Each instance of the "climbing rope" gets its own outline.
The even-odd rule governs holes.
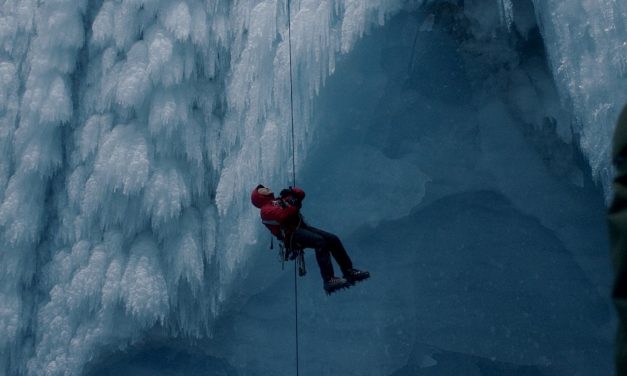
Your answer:
[[[297,272],[298,266],[297,268],[298,261],[297,263],[295,259],[294,266],[294,287],[295,309],[295,331],[296,365],[296,375],[299,376],[299,342],[298,319],[298,305]]]
[[[290,4],[291,0],[287,0],[288,24],[288,36],[289,62],[290,84],[290,104],[291,118],[292,156],[292,186],[296,186],[295,159],[295,145],[294,124],[293,85],[293,81],[292,58],[291,35],[291,11]]]
[[[287,0],[288,30],[288,40],[289,62],[290,90],[290,104],[291,126],[291,137],[292,141],[291,145],[292,151],[292,186],[296,187],[295,156],[295,143],[294,126],[293,83],[292,60],[291,33],[291,13],[290,0]],[[295,339],[296,361],[296,375],[299,376],[299,348],[298,305],[298,290],[297,275],[298,263],[295,259],[294,266],[294,295],[295,327]]]

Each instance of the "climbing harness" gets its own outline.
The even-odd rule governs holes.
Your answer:
[[[289,246],[284,246],[284,251],[283,260],[286,261],[287,259],[291,260],[295,260],[295,266],[298,270],[298,274],[301,278],[306,275],[305,257],[305,253],[303,247],[298,244],[293,244],[293,231],[289,236]],[[302,217],[299,216],[299,222],[296,229],[300,228],[302,221]]]
[[[283,227],[281,227],[281,237],[279,241],[278,259],[282,264],[282,270],[284,270],[286,261],[295,261],[298,268],[298,275],[302,277],[306,275],[306,268],[303,247],[298,244],[293,244],[293,236],[291,233],[288,235]],[[263,225],[276,226],[281,226],[280,222],[273,220],[262,220]],[[272,235],[269,249],[274,250],[274,236]],[[302,222],[302,218],[299,218],[299,225],[295,228],[299,228]],[[288,236],[290,241],[286,243]]]

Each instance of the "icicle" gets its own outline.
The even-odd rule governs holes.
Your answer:
[[[497,0],[497,1],[501,23],[502,25],[506,26],[507,30],[510,31],[514,20],[514,12],[512,0]]]

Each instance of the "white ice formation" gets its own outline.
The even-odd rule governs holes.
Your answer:
[[[0,144],[4,157],[0,163],[0,217],[2,249],[0,256],[0,369],[36,375],[78,374],[96,347],[128,343],[155,324],[167,331],[203,336],[211,332],[212,322],[229,293],[229,283],[245,260],[243,245],[254,241],[253,217],[244,215],[250,186],[259,181],[278,182],[286,172],[290,138],[281,128],[289,117],[287,18],[285,1],[255,1],[50,1],[8,0],[1,4],[0,21]],[[401,1],[294,1],[292,5],[293,62],[300,124],[308,115],[310,102],[333,69],[337,53],[348,52],[355,41],[373,24],[382,24],[388,15],[400,9]],[[307,128],[297,135],[298,163],[304,156]]]
[[[593,174],[604,188],[607,198],[611,195],[612,168],[610,162],[611,139],[618,114],[627,101],[627,13],[627,3],[619,1],[603,0],[592,2],[564,2],[555,0],[545,1],[534,0],[536,15],[543,35],[553,74],[562,98],[569,108],[573,111],[576,121],[574,132],[579,139],[578,144],[589,162]]]
[[[0,372],[34,375],[77,375],[98,348],[121,346],[139,339],[147,329],[200,337],[211,335],[213,322],[231,293],[231,282],[241,274],[247,258],[243,246],[254,242],[258,229],[248,201],[249,190],[259,181],[278,186],[289,181],[291,142],[288,127],[290,115],[287,7],[284,0],[43,0],[5,0],[0,5],[0,203]],[[609,194],[610,166],[607,156],[615,117],[627,98],[626,2],[607,0],[580,2],[550,0],[534,2],[557,84],[565,104],[572,108],[578,122],[575,133],[592,169]],[[349,53],[360,36],[402,9],[420,7],[421,1],[393,0],[293,0],[291,25],[296,124],[296,167],[301,166],[317,130],[309,128],[313,99],[334,70],[337,56]],[[509,32],[514,18],[514,1],[497,1],[505,27],[495,32]]]

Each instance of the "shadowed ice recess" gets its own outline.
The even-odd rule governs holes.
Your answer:
[[[627,48],[624,42],[627,4],[608,0],[583,5],[558,1],[510,1],[293,0],[291,4],[297,184],[308,192],[302,211],[309,223],[339,234],[357,267],[370,270],[372,279],[329,297],[324,294],[313,252],[307,252],[308,276],[298,279],[300,374],[386,376],[611,375],[614,315],[609,298],[611,272],[606,235],[605,204],[611,195],[610,138],[617,113],[627,98]],[[293,264],[282,270],[248,195],[258,182],[278,190],[289,184],[292,175],[286,2],[273,0],[223,1],[180,0],[64,1],[5,1],[0,9],[0,146],[6,157],[0,161],[0,375],[295,375]]]

